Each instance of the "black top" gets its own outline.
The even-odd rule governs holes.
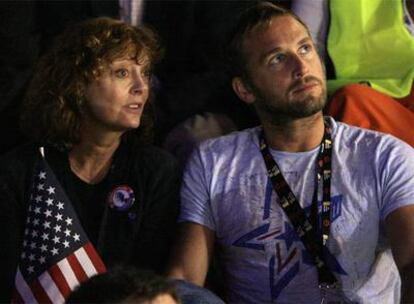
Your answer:
[[[92,185],[85,183],[72,173],[69,166],[67,153],[63,153],[49,147],[45,149],[45,158],[69,197],[82,225],[107,267],[119,264],[128,264],[161,272],[165,265],[175,228],[175,224],[179,206],[179,183],[180,177],[175,160],[167,153],[154,147],[141,147],[133,143],[122,143],[116,152],[112,166],[104,180],[98,184]],[[0,302],[8,302],[14,284],[15,274],[22,247],[23,234],[30,189],[36,162],[40,156],[37,145],[30,144],[14,150],[0,159],[0,270]],[[135,202],[128,210],[108,208],[108,195],[115,187],[126,185],[135,193]],[[106,207],[107,216],[103,216]]]
[[[83,181],[70,170],[68,181],[71,185],[71,189],[73,189],[78,199],[73,205],[78,217],[80,220],[85,231],[88,231],[88,237],[94,246],[97,246],[99,236],[99,232],[103,216],[107,201],[104,196],[107,191],[107,186],[108,176],[104,180],[97,184],[90,184]]]

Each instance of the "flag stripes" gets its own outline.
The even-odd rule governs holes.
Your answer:
[[[48,271],[51,277],[55,278],[56,285],[63,297],[66,298],[70,293],[72,289],[69,286],[62,272],[57,264],[50,267]]]
[[[91,277],[97,274],[97,272],[92,262],[89,257],[85,251],[83,247],[81,248],[75,252],[75,255],[77,258],[84,271],[85,272],[87,277]]]
[[[57,265],[64,278],[64,280],[67,284],[69,291],[69,292],[74,289],[74,288],[80,284],[67,259],[64,259],[57,263]]]
[[[32,281],[30,285],[29,285],[38,304],[39,303],[51,303],[51,302],[47,294],[40,283],[39,283],[38,279],[36,279]]]
[[[15,290],[15,295],[12,302],[15,303],[20,303],[24,302],[29,303],[37,303],[37,302],[32,292],[32,291],[24,279],[20,271],[20,269],[18,269],[16,275],[15,283],[17,287],[20,287]]]
[[[93,247],[91,243],[87,243],[84,247],[84,249],[87,253],[94,266],[94,267],[98,273],[102,273],[106,271],[106,268],[100,257],[97,253],[94,247]]]
[[[44,158],[38,161],[36,172],[33,177],[32,191],[29,198],[22,250],[15,280],[15,292],[12,301],[20,303],[63,303],[72,291],[81,283],[95,275],[106,271],[105,266],[89,240],[65,191]]]
[[[51,277],[48,271],[46,271],[38,277],[38,280],[40,284],[43,288],[48,297],[52,303],[64,303],[65,300],[59,289],[55,283],[54,279]],[[58,279],[58,278],[55,277],[55,279]],[[58,280],[56,281],[59,282]]]
[[[71,268],[72,268],[75,275],[78,281],[78,282],[82,282],[86,280],[88,278],[82,266],[75,255],[72,255],[67,258],[67,259],[69,263]]]
[[[72,254],[51,267],[28,285],[22,276],[19,269],[16,276],[16,288],[17,294],[14,298],[13,303],[52,303],[57,304],[64,303],[66,297],[82,282],[99,273],[96,268],[105,270],[105,267],[101,261],[96,262],[95,257],[99,257],[91,244],[89,243],[80,248]]]

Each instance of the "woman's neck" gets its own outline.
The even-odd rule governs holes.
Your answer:
[[[85,182],[92,184],[98,183],[104,179],[112,163],[113,156],[120,143],[120,137],[116,140],[103,140],[102,138],[99,140],[82,140],[79,144],[75,145],[69,153],[69,162],[72,172]]]

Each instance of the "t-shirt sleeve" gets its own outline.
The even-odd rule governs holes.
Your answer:
[[[393,211],[401,207],[414,204],[414,149],[407,144],[396,140],[384,146],[380,154],[380,161],[379,172],[381,187],[382,206],[381,207],[381,219],[383,220]]]
[[[215,230],[215,226],[212,209],[211,210],[210,191],[210,182],[211,160],[209,164],[210,168],[207,168],[207,159],[206,154],[199,146],[192,154],[188,162],[184,171],[183,180],[181,191],[181,207],[179,219],[179,222],[193,222],[205,226],[211,230]]]

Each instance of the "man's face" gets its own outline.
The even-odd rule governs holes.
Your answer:
[[[280,16],[272,19],[271,23],[257,28],[246,35],[242,47],[247,62],[248,80],[243,82],[250,94],[250,100],[243,99],[254,104],[259,115],[263,118],[275,121],[283,121],[308,117],[321,111],[326,101],[326,83],[324,70],[312,40],[304,26],[291,16]]]

